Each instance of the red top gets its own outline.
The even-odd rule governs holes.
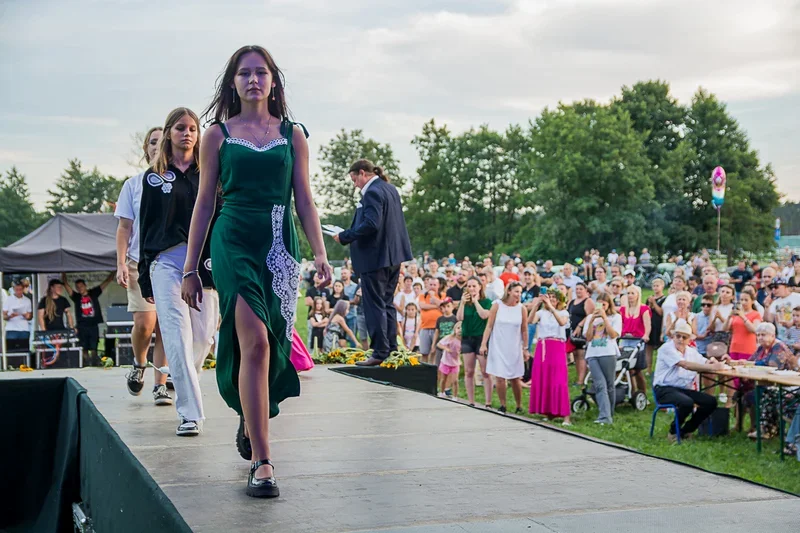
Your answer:
[[[519,276],[512,272],[504,271],[499,277],[503,282],[506,287],[511,281],[515,281],[519,282],[520,280]]]
[[[644,318],[645,313],[650,314],[650,310],[648,306],[643,304],[640,308],[638,317],[627,316],[627,308],[623,307],[620,312],[622,316],[623,324],[621,336],[628,335],[639,338],[643,338],[645,334],[645,326],[643,316]]]

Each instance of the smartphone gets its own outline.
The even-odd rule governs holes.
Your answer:
[[[540,296],[542,296],[546,295],[547,291],[547,287],[546,286],[542,286],[540,290]]]

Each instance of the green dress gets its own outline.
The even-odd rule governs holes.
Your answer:
[[[269,400],[270,418],[279,414],[278,404],[287,397],[300,396],[299,378],[290,360],[292,337],[300,274],[299,247],[291,210],[294,151],[292,145],[293,122],[285,121],[281,125],[282,136],[259,148],[249,141],[231,136],[224,124],[219,124],[225,137],[218,154],[223,204],[211,236],[212,275],[219,295],[221,318],[216,373],[219,390],[226,403],[241,415],[242,409],[238,389],[238,377],[240,366],[240,351],[235,328],[235,310],[238,297],[242,297],[267,328],[270,348],[269,383]]]

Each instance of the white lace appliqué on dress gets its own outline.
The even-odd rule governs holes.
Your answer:
[[[271,141],[262,147],[258,147],[253,143],[245,139],[234,137],[229,137],[225,139],[227,144],[237,144],[248,148],[257,152],[264,152],[281,145],[288,145],[288,140],[284,137],[278,138]]]
[[[288,340],[292,341],[292,332],[294,321],[294,315],[296,310],[300,271],[301,266],[287,250],[283,241],[283,222],[285,210],[285,206],[277,205],[272,208],[272,221],[273,241],[266,260],[267,267],[273,274],[272,288],[275,294],[280,298],[282,316],[286,322],[286,336]]]

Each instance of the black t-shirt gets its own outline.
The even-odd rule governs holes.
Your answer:
[[[525,304],[531,302],[540,295],[541,287],[537,285],[535,285],[530,288],[523,287],[521,298],[521,303]]]
[[[339,297],[335,296],[332,292],[330,292],[327,297],[329,304],[329,305],[332,310],[334,306],[341,300],[347,301],[349,302],[350,300],[348,296],[344,293],[340,296]]]
[[[56,309],[55,314],[52,320],[48,320],[45,312],[44,322],[46,331],[63,330],[67,328],[64,322],[63,316],[65,311],[70,307],[69,301],[63,297],[58,297],[55,301],[55,305]],[[46,296],[39,301],[37,309],[42,310],[46,310]]]
[[[157,174],[151,167],[144,174],[142,188],[139,222],[140,260],[138,268],[140,289],[144,298],[153,297],[150,277],[150,267],[158,254],[178,245],[188,242],[189,229],[199,185],[199,169],[194,163],[183,173],[171,163],[163,175]],[[206,239],[199,261],[198,272],[204,288],[214,288],[211,270],[210,245],[211,239]],[[221,200],[218,196],[208,235],[211,235],[215,221],[218,217]]]
[[[314,299],[317,297],[321,297],[325,299],[325,300],[329,300],[330,292],[328,288],[319,289],[315,286],[310,286],[306,291],[306,295],[304,296]],[[312,313],[313,306],[308,306],[308,316],[310,317]]]
[[[556,273],[557,272],[549,271],[551,272],[543,271],[540,273],[539,274],[542,279],[551,279]]]
[[[81,295],[79,292],[75,291],[72,295],[75,311],[76,322],[79,329],[83,327],[97,325],[103,322],[103,318],[99,298],[102,293],[102,288],[98,286],[88,290],[86,296]]]
[[[455,302],[459,302],[462,299],[463,295],[464,288],[455,285],[454,287],[448,288],[446,292],[446,296],[450,298]]]
[[[743,271],[738,269],[731,274],[731,279],[741,279],[741,282],[734,283],[736,292],[740,292],[744,289],[745,284],[751,280],[753,276],[747,269]]]

